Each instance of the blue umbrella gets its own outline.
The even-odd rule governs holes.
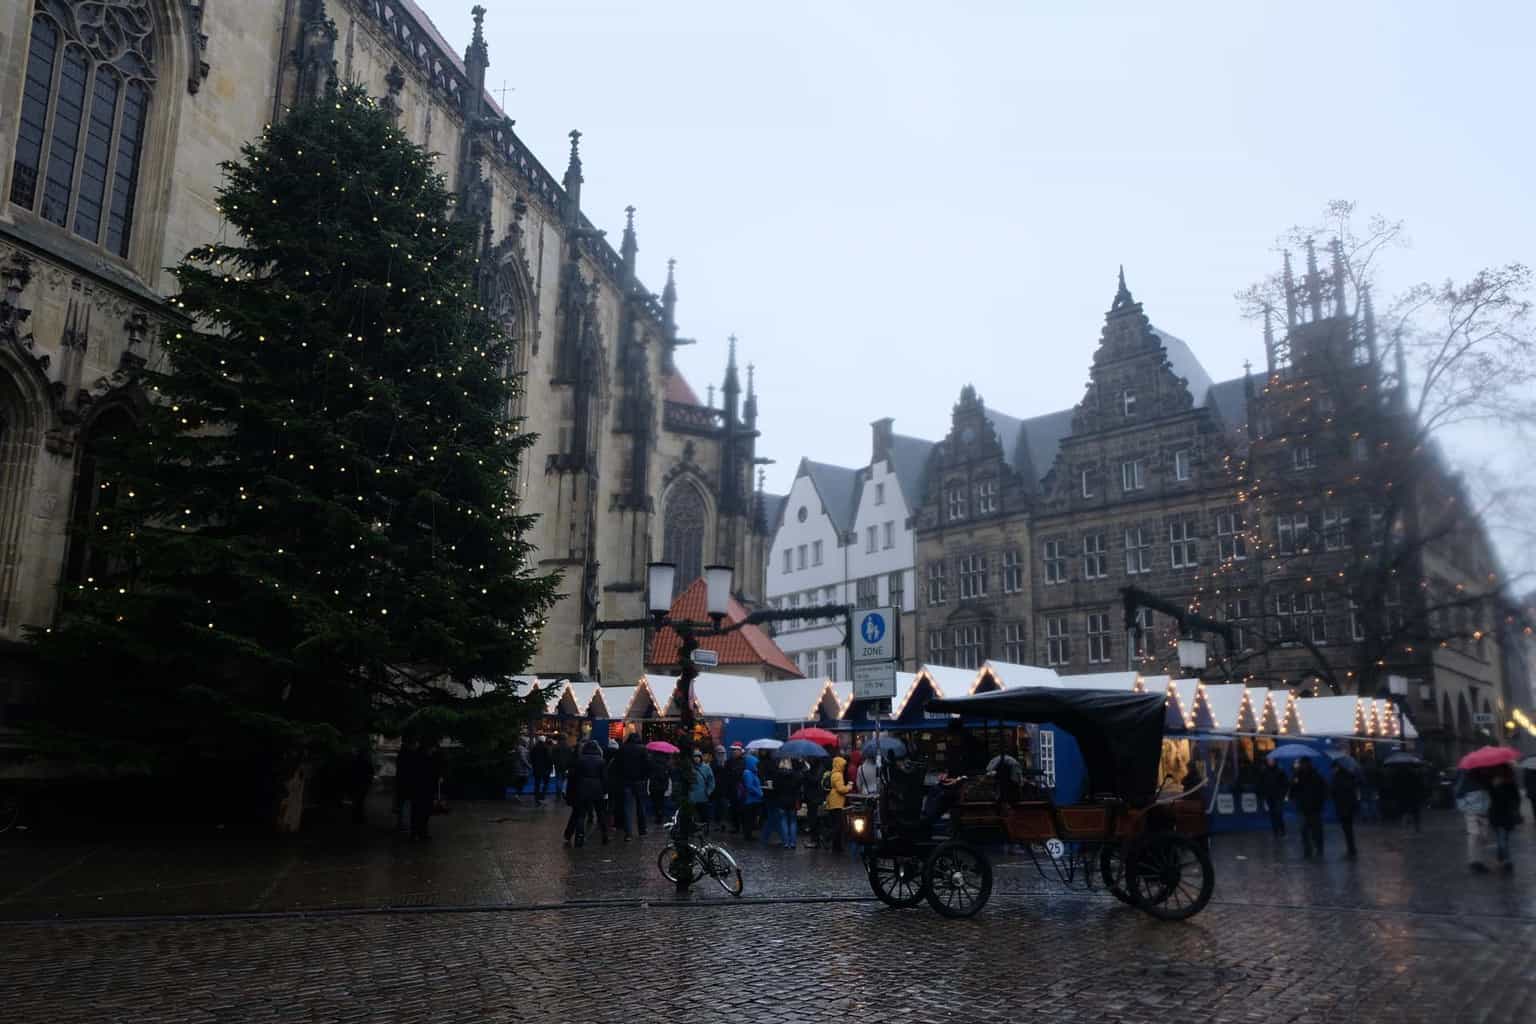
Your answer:
[[[1300,744],[1285,744],[1278,747],[1267,754],[1267,758],[1278,760],[1290,760],[1304,757],[1322,760],[1326,760],[1327,755],[1317,749]]]
[[[878,741],[878,747],[881,754],[900,758],[906,756],[907,750],[903,742],[892,736],[881,736]],[[862,750],[864,758],[872,758],[876,755],[877,741],[872,738],[863,745]]]
[[[777,749],[776,756],[782,758],[803,758],[808,759],[825,758],[829,755],[824,748],[808,740],[790,740]]]
[[[1360,764],[1350,755],[1340,752],[1329,751],[1329,756],[1336,768],[1341,768],[1357,776],[1361,774]]]

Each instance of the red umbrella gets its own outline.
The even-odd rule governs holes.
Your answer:
[[[646,746],[647,751],[669,754],[675,754],[679,752],[679,748],[667,741],[658,740],[647,743]]]
[[[1485,746],[1463,757],[1457,765],[1461,770],[1470,770],[1493,767],[1506,764],[1512,764],[1521,758],[1520,752],[1510,747],[1496,746]]]
[[[790,735],[789,740],[806,740],[823,747],[836,747],[839,743],[838,737],[829,730],[813,727],[799,729]]]

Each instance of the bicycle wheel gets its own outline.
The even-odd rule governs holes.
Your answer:
[[[699,867],[696,857],[684,855],[673,846],[669,844],[659,852],[657,864],[660,872],[665,879],[676,884],[690,885],[699,878]]]
[[[722,847],[711,844],[706,846],[703,851],[704,868],[707,873],[716,880],[727,893],[735,897],[741,897],[744,887],[742,872],[731,854]]]

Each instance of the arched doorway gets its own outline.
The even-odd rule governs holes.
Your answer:
[[[674,580],[674,597],[702,575],[707,512],[705,499],[694,484],[684,481],[674,488],[667,501],[663,514],[663,560],[674,563],[677,568]]]

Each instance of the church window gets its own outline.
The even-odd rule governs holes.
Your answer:
[[[103,0],[90,4],[55,0],[39,0],[32,24],[19,113],[10,202],[119,256],[127,255],[150,103],[156,80],[151,17],[146,0]]]
[[[1134,417],[1137,397],[1135,388],[1131,387],[1127,387],[1121,391],[1121,402],[1123,415],[1127,418]]]
[[[674,581],[674,597],[702,575],[706,516],[705,502],[698,489],[690,484],[684,483],[675,488],[667,503],[664,515],[663,540],[663,560],[677,565]]]

